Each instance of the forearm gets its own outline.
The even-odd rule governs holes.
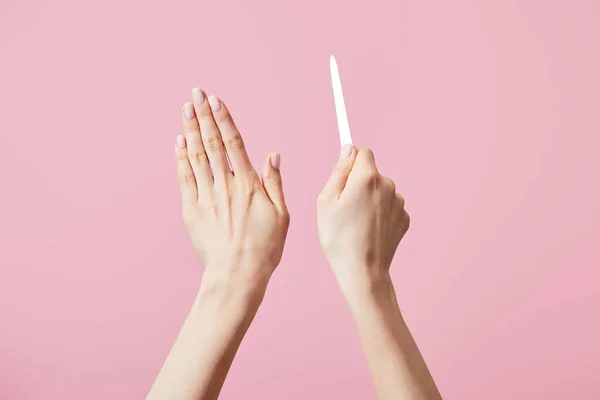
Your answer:
[[[375,282],[364,281],[346,286],[343,291],[356,323],[378,395],[379,400],[392,399],[420,400],[425,399],[442,399],[425,363],[399,309],[391,279],[388,275]]]
[[[196,299],[181,331],[147,398],[154,400],[161,399],[204,400],[217,398],[238,348],[256,313],[264,295],[265,285],[235,285],[231,282],[223,284],[213,282],[210,278],[205,276]]]

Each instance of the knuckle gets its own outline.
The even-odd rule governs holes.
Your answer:
[[[195,178],[192,172],[188,171],[179,174],[179,181],[181,185],[187,186],[191,185],[195,182]]]
[[[357,156],[358,157],[365,162],[372,163],[374,160],[374,155],[371,149],[367,148],[361,148]]]
[[[290,215],[288,211],[286,210],[285,210],[282,215],[282,220],[285,226],[288,227],[290,223]]]
[[[242,135],[237,134],[227,139],[226,138],[225,145],[228,150],[232,150],[243,149],[244,147],[244,142],[241,136]]]
[[[282,181],[281,177],[279,174],[275,173],[270,173],[267,179],[274,183],[278,185],[281,185]]]
[[[258,174],[252,169],[249,170],[242,174],[243,178],[251,184],[255,186],[261,186],[261,183]]]
[[[189,156],[189,151],[185,151],[185,149],[182,151],[176,151],[175,153],[175,157],[178,162],[186,162]]]
[[[356,163],[363,166],[365,168],[367,168],[376,169],[375,164],[374,154],[373,153],[370,149],[366,148],[361,148],[357,156]]]
[[[373,157],[373,151],[369,148],[361,148],[360,151],[363,155],[369,157]]]
[[[200,165],[203,165],[208,163],[208,159],[205,151],[201,150],[194,150],[190,153],[189,157],[191,160],[193,162]]]
[[[396,187],[395,182],[390,178],[388,177],[384,177],[382,178],[385,185],[393,192],[395,192],[396,191]]]
[[[337,165],[336,168],[337,173],[341,174],[342,175],[349,175],[352,169],[352,165],[349,163],[345,162]]]
[[[216,216],[218,211],[217,208],[217,203],[215,199],[210,198],[208,199],[203,201],[199,203],[200,207],[199,208],[200,212],[198,213],[204,216]]]
[[[380,177],[378,173],[373,171],[369,171],[369,172],[365,174],[362,180],[363,184],[369,187],[373,187],[377,186],[380,182]]]
[[[204,144],[206,151],[214,152],[219,150],[221,146],[221,141],[218,137],[212,136],[204,138]]]
[[[219,113],[216,115],[215,116],[215,120],[219,123],[224,123],[226,124],[233,123],[233,120],[231,114],[225,110],[224,111]]]
[[[405,199],[401,194],[397,194],[397,199],[398,203],[402,209],[404,209],[405,203]]]
[[[243,194],[248,197],[251,197],[256,193],[258,184],[255,181],[245,180],[242,186]]]

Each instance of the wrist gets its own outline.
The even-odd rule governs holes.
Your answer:
[[[206,266],[203,276],[200,290],[205,290],[213,292],[225,292],[233,295],[246,296],[258,296],[265,293],[271,274],[266,272],[270,270],[262,265],[252,264],[228,263],[218,265],[210,264]]]
[[[396,303],[395,290],[388,270],[375,274],[361,275],[357,274],[337,280],[341,291],[349,306],[353,308],[366,304]]]
[[[391,277],[387,269],[373,268],[364,265],[354,266],[345,265],[341,268],[333,269],[342,272],[335,275],[338,285],[344,296],[371,296],[380,292],[389,290],[392,283]]]
[[[224,312],[230,309],[235,311],[236,314],[252,312],[256,312],[262,301],[266,292],[267,280],[257,279],[249,279],[232,276],[226,276],[222,274],[215,274],[208,268],[206,268],[195,302],[196,307],[210,306],[222,309]]]

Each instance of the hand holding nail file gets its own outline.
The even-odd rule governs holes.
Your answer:
[[[335,57],[331,54],[330,61],[330,68],[333,90],[335,104],[338,124],[341,145],[352,144],[352,140],[346,110],[338,67]]]

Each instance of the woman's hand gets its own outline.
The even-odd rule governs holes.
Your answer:
[[[185,225],[195,249],[206,266],[204,279],[216,284],[225,283],[236,285],[265,285],[280,261],[289,224],[289,216],[284,199],[279,169],[280,157],[278,153],[270,154],[263,166],[261,182],[247,155],[243,140],[225,104],[214,96],[207,98],[201,89],[193,89],[194,102],[184,104],[182,116],[185,136],[178,136],[175,150],[183,204],[182,208]]]
[[[217,398],[236,353],[262,301],[269,278],[280,261],[289,224],[289,216],[284,200],[279,169],[280,157],[277,153],[270,154],[263,166],[261,182],[247,155],[242,138],[225,105],[216,97],[207,98],[199,88],[192,91],[194,102],[184,104],[182,112],[185,136],[178,136],[175,147],[178,175],[181,189],[183,218],[193,245],[206,267],[199,292],[185,323],[147,398],[152,399],[213,400]]]
[[[389,268],[398,245],[409,227],[409,217],[404,208],[404,200],[396,191],[395,185],[391,179],[381,176],[377,170],[373,154],[370,150],[344,147],[340,158],[318,200],[318,220],[320,241],[356,323],[379,399],[439,400],[441,397],[418,348],[401,314],[389,272]]]
[[[409,217],[404,208],[404,199],[396,191],[394,181],[379,174],[372,151],[365,149],[356,149],[350,145],[342,149],[341,157],[318,199],[318,226],[321,245],[342,289],[349,289],[348,285],[377,283],[388,278],[389,268],[397,247],[409,226]]]

